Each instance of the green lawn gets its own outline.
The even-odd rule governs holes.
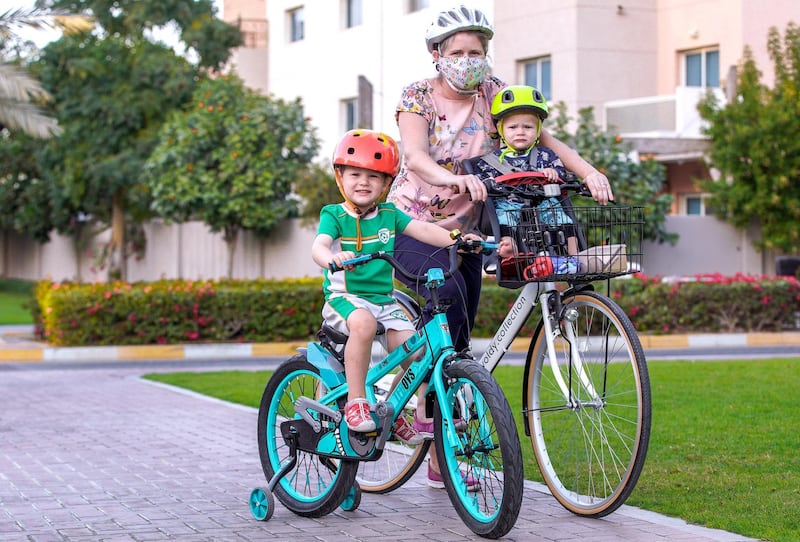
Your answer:
[[[33,294],[34,282],[17,279],[0,279],[0,325],[33,324],[31,312],[27,304],[34,302]]]
[[[653,399],[653,425],[647,462],[638,484],[627,503],[694,523],[771,541],[797,541],[800,535],[800,384],[800,358],[720,362],[654,362],[649,364]],[[230,372],[151,374],[144,377],[257,408],[269,372]],[[522,380],[522,367],[500,366],[494,373],[506,393],[515,412],[521,411],[520,384]],[[528,478],[539,479],[529,442],[520,426]]]

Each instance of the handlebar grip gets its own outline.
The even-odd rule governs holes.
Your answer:
[[[363,264],[373,259],[374,258],[373,254],[364,254],[347,260],[343,261],[341,266],[338,266],[335,262],[331,261],[328,266],[331,272],[334,273],[342,270],[347,267],[352,265],[355,266]]]
[[[498,245],[499,244],[480,240],[464,240],[458,243],[458,248],[469,251],[473,251],[479,248],[481,254],[491,254],[491,252],[497,249]]]

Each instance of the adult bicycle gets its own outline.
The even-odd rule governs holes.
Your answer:
[[[642,207],[614,205],[598,206],[586,203],[590,194],[581,182],[552,183],[536,172],[513,172],[485,182],[489,194],[485,228],[498,240],[505,232],[513,239],[514,253],[486,270],[495,275],[500,286],[520,290],[477,363],[493,372],[533,312],[540,312],[540,320],[531,337],[526,358],[522,388],[523,422],[526,436],[530,437],[539,471],[554,497],[567,509],[580,516],[601,517],[610,514],[625,502],[637,483],[647,455],[651,423],[651,400],[649,378],[644,352],[632,322],[622,309],[607,295],[595,289],[595,283],[641,270],[644,221]],[[377,473],[363,489],[385,492],[398,488],[415,472],[428,450],[424,445],[393,458],[393,462]],[[511,195],[524,202],[522,208],[496,212],[494,203]],[[578,254],[569,254],[570,237],[576,237]],[[560,209],[542,204],[553,197],[559,200]],[[568,195],[586,196],[572,203]],[[570,218],[564,222],[562,212]]]
[[[436,451],[447,494],[461,519],[475,533],[487,538],[499,538],[508,533],[515,523],[521,507],[524,476],[519,438],[508,403],[497,383],[482,365],[455,352],[445,314],[446,306],[438,299],[438,289],[457,267],[457,249],[475,249],[473,242],[461,241],[450,247],[450,269],[431,268],[424,276],[411,275],[388,253],[366,254],[344,262],[343,266],[368,264],[372,259],[384,259],[409,280],[424,280],[433,304],[432,319],[401,345],[369,369],[366,380],[368,390],[398,367],[406,367],[399,382],[371,407],[378,428],[372,433],[349,432],[343,414],[348,389],[344,374],[344,366],[334,343],[322,340],[309,343],[307,350],[282,363],[268,380],[260,403],[258,419],[258,449],[268,487],[252,490],[249,509],[257,519],[268,520],[275,510],[275,496],[290,511],[306,517],[320,517],[336,509],[355,510],[361,502],[361,487],[356,480],[359,464],[381,460],[396,417],[403,413],[419,386],[427,379],[435,399],[433,414]]]

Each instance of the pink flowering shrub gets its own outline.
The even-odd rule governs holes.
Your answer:
[[[53,345],[75,346],[94,345],[171,344],[202,342],[260,342],[286,340],[309,340],[319,328],[323,301],[321,279],[276,280],[254,280],[193,281],[177,280],[137,283],[84,284],[41,282],[37,284],[34,314],[39,336]],[[610,292],[603,281],[594,284],[595,289],[608,294],[628,313],[639,332],[649,334],[778,331],[795,328],[796,316],[800,311],[800,283],[794,277],[699,275],[687,281],[665,284],[660,278],[637,275],[624,280],[612,280]],[[475,337],[493,337],[519,291],[498,287],[492,278],[484,282],[479,311],[473,333]],[[519,337],[531,337],[539,319],[538,306],[521,331]]]
[[[36,289],[37,308],[34,312],[39,336],[53,345],[73,346],[96,345],[169,344],[200,342],[259,342],[312,337],[319,328],[323,298],[319,278],[281,281],[252,280],[197,281],[175,280],[133,284],[121,282],[94,284],[40,282]]]
[[[760,276],[739,274],[728,276],[717,274],[700,274],[687,281],[665,283],[658,277],[634,276],[629,279],[613,281],[612,294],[616,302],[627,312],[639,332],[660,334],[679,333],[752,332],[774,332],[796,328],[796,314],[800,312],[800,282],[794,277]]]

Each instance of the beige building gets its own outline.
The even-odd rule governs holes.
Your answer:
[[[550,102],[564,101],[573,117],[580,108],[592,106],[597,121],[633,144],[639,152],[652,155],[668,167],[668,181],[664,189],[674,196],[672,212],[675,217],[706,215],[704,200],[692,180],[710,176],[702,157],[708,143],[701,135],[701,121],[696,111],[697,100],[710,88],[723,100],[728,93],[745,46],[750,47],[769,84],[773,70],[766,51],[767,30],[774,25],[783,31],[788,20],[800,21],[800,3],[796,0],[609,0],[463,0],[465,4],[481,8],[494,23],[495,33],[490,52],[494,73],[510,84],[531,84],[541,88]],[[436,12],[457,4],[458,0],[267,0],[225,0],[224,17],[230,22],[261,17],[261,27],[268,27],[266,50],[256,59],[248,47],[238,52],[233,64],[246,81],[285,99],[300,96],[323,142],[323,159],[343,132],[355,126],[370,127],[398,136],[393,112],[403,85],[436,74],[424,43],[424,33]],[[771,272],[773,255],[763,255],[753,249],[749,239],[758,232],[730,232],[736,247],[721,251],[714,270],[735,269],[746,272]],[[688,259],[664,249],[662,263]],[[696,227],[677,224],[673,231],[693,231]],[[685,272],[710,270],[706,265]]]
[[[796,0],[541,0],[498,0],[490,1],[464,0],[465,4],[481,8],[493,22],[496,32],[490,53],[495,74],[511,84],[532,84],[542,89],[550,102],[564,101],[573,117],[580,108],[592,106],[598,122],[621,134],[644,153],[653,154],[668,165],[670,182],[667,189],[676,196],[673,214],[704,214],[703,202],[694,189],[691,178],[708,175],[700,159],[705,144],[700,134],[701,123],[694,106],[707,87],[715,89],[721,98],[746,45],[751,48],[769,83],[772,71],[766,51],[766,34],[771,25],[783,30],[788,20],[800,21],[800,3]],[[424,34],[435,13],[456,3],[450,0],[224,0],[224,19],[240,24],[248,37],[247,46],[237,52],[233,67],[252,86],[288,99],[300,96],[327,149],[332,148],[341,133],[357,125],[381,130],[398,137],[393,111],[403,85],[417,79],[434,75],[432,61],[424,45]]]

